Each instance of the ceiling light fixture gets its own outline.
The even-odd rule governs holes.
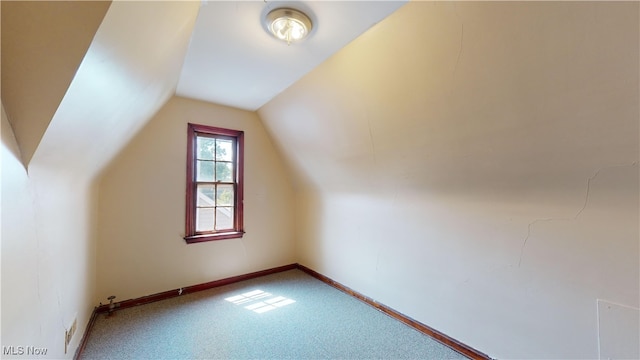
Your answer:
[[[272,34],[276,38],[287,42],[288,46],[293,41],[297,41],[302,39],[308,35],[312,28],[312,23],[309,17],[300,11],[289,8],[279,8],[273,10],[267,14],[266,21],[268,29]]]

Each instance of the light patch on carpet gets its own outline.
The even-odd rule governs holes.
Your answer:
[[[254,302],[253,304],[246,305],[244,308],[258,313],[262,313],[282,307],[294,303],[296,301],[282,296],[272,297],[272,294],[258,289],[238,295],[226,298],[225,300],[236,305],[246,304]],[[257,302],[256,301],[262,299],[264,300]],[[267,299],[269,297],[273,298]]]

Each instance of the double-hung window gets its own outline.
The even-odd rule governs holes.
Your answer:
[[[243,132],[239,131],[194,124],[188,124],[187,175],[186,204],[186,233],[185,240],[189,243],[243,237]]]

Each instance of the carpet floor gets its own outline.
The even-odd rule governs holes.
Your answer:
[[[99,314],[80,359],[466,359],[462,355],[366,304],[298,270],[292,270],[114,312],[111,317]]]

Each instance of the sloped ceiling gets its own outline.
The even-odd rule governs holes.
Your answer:
[[[125,2],[115,1],[110,7],[88,51],[35,154],[31,165],[36,161],[44,165],[61,169],[68,168],[81,170],[85,174],[96,175],[166,101],[174,93],[183,59],[197,14],[199,2]]]
[[[256,110],[369,28],[403,5],[405,1],[310,1],[306,2],[286,1],[216,1],[204,2],[199,14],[181,75],[177,90],[177,95],[248,110]],[[267,34],[263,20],[268,12],[279,7],[292,7],[303,11],[310,16],[314,25],[311,34],[303,41],[289,45]]]
[[[638,56],[637,7],[620,3],[498,3],[412,2],[403,7],[322,64],[260,109],[258,113],[304,181],[324,191],[339,192],[421,191],[459,193],[501,198],[507,193],[539,199],[538,192],[555,190],[561,198],[571,189],[580,188],[594,170],[594,163],[603,166],[634,163],[638,153]],[[597,22],[584,19],[598,18]]]
[[[257,111],[304,186],[297,194],[296,224],[300,224],[296,239],[299,261],[344,283],[495,358],[597,358],[596,298],[615,298],[618,303],[638,308],[638,257],[639,55],[639,3],[631,2],[414,2],[400,8]],[[571,341],[556,341],[571,333]],[[628,343],[638,345],[637,336]]]
[[[164,103],[174,92],[200,3],[196,2],[138,2],[118,1],[111,3],[83,2],[2,2],[2,89],[2,99],[22,150],[24,165],[49,167],[61,171],[69,171],[90,178],[94,177]]]
[[[2,101],[21,149],[23,163],[28,164],[65,93],[111,3],[107,1],[72,2],[68,1],[55,2],[37,1],[1,1],[1,67]]]
[[[61,169],[75,169],[91,176],[97,174],[176,90],[178,95],[245,109],[255,110],[278,94],[338,50],[405,3],[401,1],[316,2],[216,1],[130,1],[100,2],[87,1],[37,2],[10,2],[2,1],[2,100],[22,151],[25,166],[45,165]],[[308,13],[314,21],[314,29],[306,41],[289,46],[270,37],[263,28],[262,18],[272,9],[281,6],[295,7]]]

